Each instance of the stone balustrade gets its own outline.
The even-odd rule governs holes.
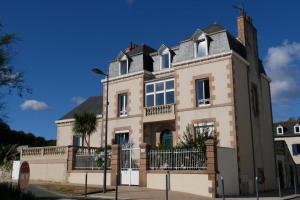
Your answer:
[[[144,110],[144,122],[150,122],[166,120],[170,120],[175,119],[175,105],[173,104],[169,104],[165,105],[161,105],[149,107],[145,107]]]
[[[63,157],[67,157],[68,151],[68,147],[66,146],[50,146],[48,147],[41,147],[23,148],[21,151],[21,159],[27,159],[31,158],[38,159],[42,159],[46,157],[56,157],[60,158]]]

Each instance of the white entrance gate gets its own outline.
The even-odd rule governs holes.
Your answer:
[[[123,147],[120,154],[121,162],[121,184],[124,185],[139,185],[139,179],[140,153],[140,148],[128,147]]]

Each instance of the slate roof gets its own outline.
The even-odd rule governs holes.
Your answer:
[[[138,46],[130,51],[126,52],[126,53],[128,56],[132,56],[137,55],[142,53],[147,54],[149,54],[156,51],[155,49],[145,44],[141,44],[143,45]]]
[[[96,114],[97,115],[102,114],[102,105],[103,97],[101,96],[94,96],[90,97],[85,101],[66,114],[58,120],[73,119],[74,113],[87,112],[92,112]]]
[[[276,138],[277,137],[292,137],[299,136],[300,138],[300,134],[295,134],[294,131],[294,126],[298,124],[299,126],[300,124],[300,119],[296,120],[290,120],[277,122],[273,123],[273,132]],[[282,135],[278,135],[277,132],[277,128],[280,124],[282,126],[284,130],[284,134]]]

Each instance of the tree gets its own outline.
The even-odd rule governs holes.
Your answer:
[[[190,125],[188,124],[178,145],[178,147],[183,148],[198,148],[204,151],[206,150],[205,140],[212,139],[216,140],[217,139],[215,135],[214,137],[214,131],[210,129],[210,127],[209,126],[205,126],[205,124],[204,124],[202,129],[201,134],[195,135],[197,134],[193,134],[193,131]]]
[[[3,30],[3,26],[0,21],[0,89],[4,89],[4,88],[8,89],[9,93],[13,92],[12,91],[12,90],[16,89],[19,96],[22,96],[24,91],[30,92],[30,89],[24,86],[24,83],[23,74],[14,70],[12,66],[10,65],[13,53],[11,50],[11,45],[16,42],[17,39],[15,35],[16,34],[6,33]],[[0,101],[0,110],[1,114],[0,114],[2,118],[6,116],[3,112],[4,107],[4,103]],[[1,98],[3,94],[1,94],[0,97]]]
[[[84,144],[84,140],[89,150],[90,146],[90,138],[91,134],[95,132],[97,127],[97,121],[96,114],[94,113],[87,112],[84,112],[80,113],[75,113],[74,116],[75,121],[74,124],[73,129],[73,133],[81,136],[82,138],[82,147]]]
[[[12,168],[12,161],[15,160],[18,154],[17,147],[17,145],[4,145],[0,144],[0,167],[4,167],[6,170],[10,171]]]

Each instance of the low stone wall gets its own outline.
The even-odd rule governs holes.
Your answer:
[[[90,185],[103,185],[103,171],[95,170],[93,171],[87,171],[88,178],[87,178],[89,186]],[[68,174],[67,182],[77,184],[84,184],[85,182],[85,178],[86,172],[84,171],[75,170],[69,173]],[[107,172],[107,179],[106,183],[107,185],[111,185],[111,173],[109,172]]]
[[[212,187],[212,182],[213,181],[209,180],[209,175],[204,173],[188,172],[177,172],[179,171],[173,172],[171,170],[170,175],[170,190],[172,191],[176,191],[194,194],[197,195],[208,197],[212,197],[212,193],[208,189]],[[160,172],[162,173],[154,172],[148,172],[147,175],[147,188],[157,189],[164,190],[166,189],[166,173]]]

